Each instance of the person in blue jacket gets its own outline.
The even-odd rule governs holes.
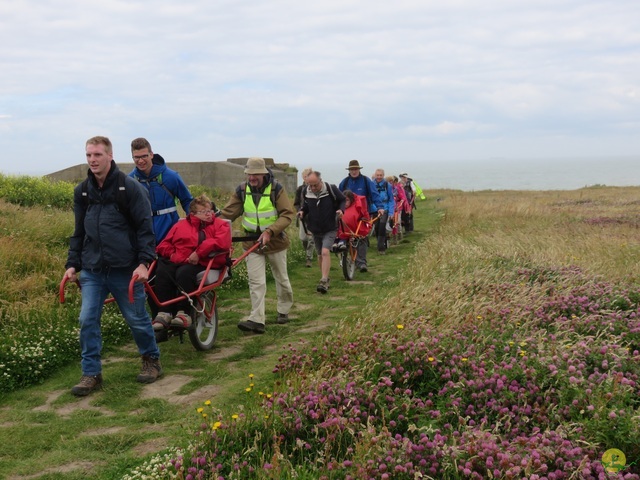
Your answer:
[[[387,222],[393,218],[395,210],[395,202],[393,192],[393,188],[390,183],[385,180],[385,173],[383,169],[379,168],[374,172],[374,182],[382,204],[384,212],[380,217],[375,227],[376,232],[378,253],[382,255],[386,255],[387,243]]]
[[[361,174],[362,167],[359,164],[358,160],[351,160],[347,168],[349,175],[340,182],[339,187],[340,191],[349,190],[358,195],[364,196],[367,201],[368,210],[372,217],[384,214],[384,208],[374,182],[369,178]],[[359,242],[356,260],[356,265],[360,272],[367,272],[368,269],[366,256],[368,247],[368,238],[366,242]]]
[[[144,138],[136,138],[131,143],[132,156],[136,167],[129,175],[138,181],[148,190],[153,212],[153,224],[156,241],[159,245],[172,227],[179,219],[177,208],[178,201],[185,212],[189,212],[189,207],[193,198],[189,190],[177,172],[172,170],[166,166],[164,158],[158,154],[153,153],[150,143]]]

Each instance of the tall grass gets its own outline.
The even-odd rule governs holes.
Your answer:
[[[353,300],[355,309],[345,309],[334,331],[314,341],[291,343],[274,366],[275,382],[248,380],[242,405],[229,408],[205,401],[193,417],[191,441],[161,453],[130,472],[127,478],[292,478],[315,479],[515,478],[546,479],[575,478],[640,478],[638,436],[640,432],[640,315],[638,281],[640,188],[597,187],[568,192],[428,192],[442,200],[436,204],[441,223],[415,250],[411,257],[387,255],[386,276],[370,276],[385,292],[370,302],[364,290],[372,287],[355,281],[339,295]],[[69,213],[40,205],[29,209],[0,202],[0,260],[7,273],[0,285],[0,355],[15,351],[18,341],[25,354],[10,368],[26,368],[8,388],[14,389],[26,384],[16,380],[34,378],[34,369],[57,369],[41,361],[52,356],[48,341],[55,337],[57,352],[72,348],[78,296],[71,293],[68,308],[59,309],[56,295],[72,221]],[[602,455],[614,447],[627,454],[627,464],[607,473]],[[330,311],[330,297],[308,300],[315,308]],[[299,247],[290,255],[294,261],[302,259]],[[9,364],[0,357],[0,370]]]
[[[191,448],[134,472],[129,478],[142,478],[150,472],[196,478],[529,478],[533,479],[604,478],[610,474],[639,479],[639,461],[640,297],[637,286],[640,243],[637,238],[639,188],[591,188],[570,192],[437,192],[444,210],[440,229],[417,248],[409,263],[399,266],[403,274],[399,288],[343,320],[322,342],[306,347],[292,347],[275,366],[282,383],[271,396],[262,398],[260,406],[233,419],[231,413],[203,407],[204,417]],[[614,447],[627,453],[628,463],[606,471],[605,453]]]

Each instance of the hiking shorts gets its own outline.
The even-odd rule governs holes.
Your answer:
[[[323,248],[330,250],[336,239],[337,231],[333,231],[320,234],[313,234],[314,244],[315,244],[316,252],[320,255]]]

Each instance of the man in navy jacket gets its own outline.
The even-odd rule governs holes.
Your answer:
[[[348,167],[346,168],[349,172],[348,176],[342,180],[339,186],[340,191],[349,190],[358,195],[366,197],[368,210],[372,217],[384,214],[384,209],[374,182],[369,178],[361,174],[362,167],[359,164],[358,160],[351,160]],[[356,260],[356,265],[363,273],[368,270],[366,257],[368,246],[368,237],[366,242],[360,242],[358,248]]]

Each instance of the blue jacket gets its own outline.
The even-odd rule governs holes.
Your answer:
[[[190,202],[194,199],[179,174],[166,166],[165,161],[159,154],[154,154],[152,168],[148,176],[143,173],[137,167],[128,175],[137,180],[148,190],[153,212],[153,225],[157,243],[163,239],[171,228],[179,219],[176,206],[178,200],[184,210],[188,215]]]
[[[354,178],[349,175],[340,182],[339,189],[343,192],[349,190],[358,195],[364,196],[367,200],[368,210],[371,213],[375,212],[379,209],[385,208],[381,201],[376,187],[373,181],[369,178],[361,174]]]
[[[156,257],[151,208],[147,192],[135,181],[125,176],[125,193],[128,213],[119,212],[117,201],[118,180],[119,170],[113,160],[102,189],[98,185],[93,174],[89,169],[87,190],[88,200],[83,199],[81,182],[74,190],[74,203],[75,229],[71,237],[66,268],[74,267],[77,272],[84,269],[118,268],[133,271],[140,263],[151,263]]]
[[[393,216],[395,209],[395,202],[393,192],[393,187],[384,179],[380,182],[374,181],[375,186],[381,201],[383,205],[384,210],[387,212],[389,217]]]

